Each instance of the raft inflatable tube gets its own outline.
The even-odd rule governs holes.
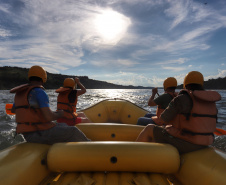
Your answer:
[[[140,133],[144,128],[143,126],[133,125],[126,124],[108,123],[83,123],[81,124],[77,124],[76,127],[80,129],[87,137],[93,141],[135,141]]]
[[[51,171],[58,172],[77,172],[104,171],[139,172],[148,172],[163,173],[168,174],[177,172],[179,168],[180,162],[180,158],[177,149],[172,146],[168,144],[163,144],[140,142],[76,142],[72,143],[58,143],[53,145],[50,149],[47,155],[47,163],[48,167]]]
[[[212,147],[211,147],[204,149],[193,152],[188,153],[181,156],[181,165],[180,169],[175,175],[178,180],[184,185],[199,185],[203,184],[208,185],[226,185],[226,153],[222,151]]]
[[[50,172],[47,167],[45,163],[45,158],[47,153],[50,146],[50,145],[39,144],[33,143],[20,143],[22,144],[15,145],[8,148],[0,152],[0,184],[3,185],[35,185],[40,183],[46,176],[50,174]]]
[[[104,100],[88,108],[81,110],[80,111],[84,113],[92,122],[97,123],[116,123],[131,124],[136,125],[138,117],[143,117],[148,111],[138,106],[137,105],[126,100],[120,99],[110,99],[108,100]]]

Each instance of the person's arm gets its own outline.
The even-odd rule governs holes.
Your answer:
[[[53,121],[58,119],[59,118],[63,117],[64,112],[62,111],[64,110],[59,110],[55,112],[54,112],[48,107],[47,107],[40,108],[41,111],[45,119],[49,121]]]
[[[180,95],[174,98],[169,104],[169,105],[164,111],[161,115],[160,118],[165,122],[163,123],[168,123],[172,120],[178,115],[176,114],[185,113],[189,113],[191,111],[192,107],[192,100],[189,95],[185,94],[184,95]]]
[[[15,108],[15,104],[14,102],[11,110],[12,113],[15,113],[16,112]]]
[[[167,108],[161,113],[160,118],[165,124],[169,123],[178,113],[178,106],[175,105],[178,104],[174,102],[176,101],[171,101]]]
[[[75,82],[81,89],[82,90],[77,90],[77,96],[79,96],[85,93],[86,93],[86,89],[80,82],[79,78],[75,77]]]
[[[152,90],[152,94],[149,99],[148,104],[150,106],[156,106],[157,105],[154,101],[155,95],[157,94],[158,90],[157,88],[153,88]]]
[[[39,88],[34,90],[36,91],[30,93],[34,93],[35,98],[37,103],[38,103],[38,107],[39,107],[44,117],[47,121],[53,121],[58,119],[59,118],[63,117],[64,113],[64,112],[65,111],[61,110],[55,112],[51,110],[49,104],[49,100],[48,96],[45,91]]]

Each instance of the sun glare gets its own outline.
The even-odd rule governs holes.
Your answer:
[[[104,11],[100,14],[98,14],[94,22],[96,28],[101,37],[107,41],[112,41],[116,42],[120,40],[126,32],[128,27],[130,24],[130,19],[119,13],[111,10],[107,10],[105,11]]]

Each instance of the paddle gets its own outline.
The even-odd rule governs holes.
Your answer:
[[[11,115],[15,115],[15,113],[12,113],[11,110],[13,106],[13,104],[6,104],[5,107],[6,114]]]
[[[216,132],[215,130],[214,134],[219,136],[222,135],[226,135],[226,131],[222,129],[216,128]]]

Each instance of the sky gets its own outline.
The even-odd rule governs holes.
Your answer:
[[[166,77],[175,77],[180,85],[188,71],[200,71],[203,75],[205,80],[226,77],[226,0],[220,0],[48,0],[0,0],[0,66],[14,66],[28,68],[34,65],[40,65],[47,71],[51,73],[80,76],[87,76],[91,79],[105,81],[116,84],[150,87],[161,87]]]

